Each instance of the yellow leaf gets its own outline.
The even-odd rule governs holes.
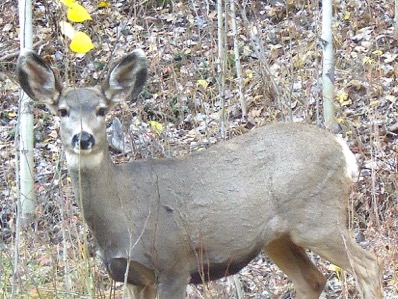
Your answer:
[[[245,71],[246,75],[247,80],[248,79],[252,79],[253,78],[253,74],[252,70],[247,70]]]
[[[61,0],[61,4],[62,3],[68,7],[69,7],[76,1],[74,0]]]
[[[338,95],[338,99],[340,103],[347,100],[348,98],[348,94],[345,92],[340,92]]]
[[[347,93],[346,92],[342,92],[338,94],[338,100],[341,106],[346,106],[352,104],[352,100],[350,99],[349,98]]]
[[[72,25],[68,22],[64,21],[60,21],[59,23],[61,31],[64,35],[71,39],[73,39],[74,36],[76,32]]]
[[[246,85],[250,82],[251,82],[253,78],[253,74],[252,70],[245,70],[245,75],[246,75],[244,79],[244,85]]]
[[[112,6],[107,2],[105,1],[102,1],[96,6],[99,8],[104,8]]]
[[[342,269],[336,265],[332,264],[330,264],[329,269],[331,271],[335,272],[336,275],[339,280],[341,281],[342,279],[341,275]]]
[[[376,50],[371,53],[376,56],[380,56],[384,53],[380,50]]]
[[[91,16],[90,15],[84,7],[77,3],[73,3],[69,6],[68,10],[67,15],[68,20],[74,22],[83,22],[87,20],[92,20]]]
[[[375,60],[367,56],[365,57],[364,57],[362,61],[364,65],[367,64],[375,64]]]
[[[89,36],[86,34],[82,32],[76,32],[70,44],[70,49],[75,52],[84,54],[94,48],[94,46]]]
[[[157,134],[159,134],[163,132],[163,128],[162,124],[158,123],[160,122],[154,121],[149,121],[148,124],[150,125],[151,131]]]
[[[343,16],[344,20],[349,20],[350,18],[350,12],[345,12],[344,17]]]
[[[206,80],[200,79],[197,81],[197,87],[201,86],[205,89],[207,88],[208,84],[208,82]]]
[[[340,101],[340,105],[343,106],[347,106],[352,104],[352,100],[350,99],[344,101]]]
[[[14,119],[17,115],[15,112],[11,111],[7,114],[7,115],[9,119]]]

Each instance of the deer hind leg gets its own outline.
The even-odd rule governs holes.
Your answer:
[[[127,288],[128,299],[155,299],[157,294],[157,289],[153,286],[136,286],[131,284],[127,284],[126,288]]]
[[[287,236],[273,241],[264,248],[264,250],[268,257],[293,281],[296,290],[297,298],[304,299],[314,299],[318,298],[322,292],[326,283],[326,279],[311,261],[303,248],[293,243],[291,239]]]
[[[347,229],[341,230],[336,229],[326,235],[322,235],[322,231],[317,233],[314,229],[311,234],[310,241],[304,239],[300,236],[300,240],[294,241],[297,243],[315,252],[329,261],[354,275],[359,283],[362,291],[362,298],[367,299],[376,299],[383,298],[382,292],[381,271],[377,258],[360,247],[349,235]],[[323,237],[314,238],[317,235]]]

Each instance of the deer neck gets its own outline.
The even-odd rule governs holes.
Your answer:
[[[108,208],[112,201],[111,198],[117,193],[115,189],[116,187],[115,166],[106,150],[95,155],[95,157],[90,156],[86,156],[66,153],[68,165],[69,174],[71,178],[76,200],[84,215],[85,220],[89,225],[92,220],[92,215],[101,215]]]

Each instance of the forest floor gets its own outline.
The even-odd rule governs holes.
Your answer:
[[[91,35],[95,48],[86,55],[73,54],[68,47],[68,41],[60,31],[59,20],[66,20],[64,9],[57,1],[37,0],[33,8],[34,47],[47,61],[60,70],[60,77],[73,86],[94,85],[101,81],[112,62],[136,48],[144,49],[148,57],[149,77],[146,87],[138,102],[123,104],[110,114],[109,123],[118,124],[109,126],[109,134],[120,129],[124,137],[111,145],[113,158],[117,163],[141,158],[178,156],[209,147],[223,139],[221,127],[225,130],[225,139],[231,139],[253,128],[277,121],[294,121],[317,123],[322,112],[321,89],[322,51],[320,45],[320,8],[310,1],[244,1],[237,6],[238,37],[243,73],[244,94],[248,110],[248,116],[243,118],[239,98],[232,37],[227,35],[227,56],[225,110],[225,123],[221,123],[221,100],[219,96],[219,73],[217,69],[217,15],[215,1],[108,1],[111,7],[97,8],[97,1],[79,1],[90,13],[93,20],[74,26]],[[34,110],[35,166],[35,187],[38,200],[34,225],[16,233],[15,215],[17,203],[16,167],[18,110],[18,88],[15,75],[15,67],[19,49],[17,0],[3,0],[0,4],[0,240],[0,298],[17,298],[123,298],[121,285],[111,282],[99,258],[95,256],[94,244],[75,203],[58,134],[59,121],[48,112],[38,108]],[[398,102],[398,46],[393,33],[394,1],[335,0],[333,24],[336,68],[335,76],[336,114],[343,134],[357,158],[361,171],[360,179],[354,189],[350,203],[352,231],[361,246],[378,256],[384,267],[383,276],[384,298],[398,298]],[[188,298],[238,298],[237,289],[243,289],[243,298],[295,298],[294,287],[290,280],[262,254],[254,260],[233,279],[227,278],[201,286],[188,286]],[[313,260],[329,280],[322,298],[359,298],[355,279],[312,253]],[[227,17],[229,29],[232,20]]]

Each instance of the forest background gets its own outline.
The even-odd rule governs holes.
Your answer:
[[[149,157],[161,158],[182,155],[209,147],[223,139],[230,139],[253,128],[277,121],[297,121],[314,123],[322,113],[321,90],[322,51],[320,45],[320,3],[315,1],[241,1],[236,8],[239,49],[243,77],[244,95],[248,114],[243,118],[239,98],[232,38],[227,36],[226,92],[224,100],[225,136],[221,135],[221,100],[219,96],[217,61],[217,14],[215,1],[108,1],[109,6],[99,7],[100,1],[79,1],[90,13],[92,20],[75,26],[90,35],[95,47],[85,55],[72,53],[67,46],[69,42],[60,31],[59,20],[66,20],[65,8],[58,1],[33,1],[34,49],[60,70],[60,76],[72,86],[94,85],[101,81],[112,62],[138,47],[144,49],[149,59],[149,80],[138,102],[122,104],[110,115],[108,132],[114,160],[120,162]],[[121,286],[111,282],[98,258],[73,197],[58,133],[59,122],[47,113],[35,108],[35,187],[39,204],[35,212],[35,224],[21,232],[18,255],[15,259],[16,161],[17,146],[15,140],[18,115],[18,87],[15,76],[15,66],[19,51],[17,0],[4,0],[0,5],[0,230],[0,296],[7,298],[65,298],[122,298]],[[357,158],[361,169],[360,179],[353,192],[350,209],[352,230],[360,244],[380,257],[384,264],[383,278],[386,298],[398,298],[398,182],[397,171],[398,153],[397,64],[398,50],[393,31],[394,5],[392,1],[334,0],[333,34],[336,53],[335,91],[336,115],[343,134]],[[265,256],[260,256],[240,273],[237,280],[226,279],[197,287],[189,286],[189,298],[237,298],[236,287],[242,287],[245,298],[273,298],[294,296],[292,284]],[[315,255],[315,261],[329,279],[324,298],[358,298],[354,279]],[[85,241],[87,237],[90,241],[87,254]],[[227,17],[227,25],[231,29],[231,18]]]

